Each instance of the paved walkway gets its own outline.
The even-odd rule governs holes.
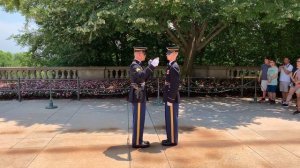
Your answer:
[[[53,110],[47,110],[43,108],[48,104],[48,100],[33,100],[20,102],[12,101],[0,101],[0,168],[10,167],[17,168],[42,168],[46,167],[53,168],[86,168],[113,167],[117,168],[128,167],[197,168],[207,167],[250,168],[268,167],[289,168],[300,168],[300,115],[291,115],[294,108],[284,108],[279,105],[272,106],[268,104],[253,104],[246,100],[227,98],[195,98],[193,99],[184,99],[180,107],[179,122],[180,128],[179,146],[167,148],[160,145],[160,140],[165,139],[163,106],[154,106],[150,100],[148,104],[148,113],[146,121],[144,139],[151,141],[153,147],[146,149],[131,149],[128,144],[131,140],[131,111],[128,119],[128,112],[131,108],[124,99],[96,99],[76,101],[70,100],[55,100],[54,103],[60,108]]]

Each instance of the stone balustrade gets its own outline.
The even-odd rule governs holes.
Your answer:
[[[0,67],[0,79],[5,80],[16,79],[20,78],[21,79],[75,79],[78,77],[81,79],[120,79],[129,78],[129,69],[128,65],[123,67]],[[194,66],[191,77],[202,77],[207,78],[211,77],[218,78],[237,78],[247,76],[257,76],[259,69],[259,67],[235,67],[213,66]],[[153,77],[163,77],[165,73],[165,67],[157,67],[154,72]]]
[[[260,68],[258,67],[244,67],[238,66],[234,67],[216,66],[194,66],[193,70],[192,71],[192,75],[190,76],[196,77],[215,78],[233,78],[250,77],[254,77],[258,75]]]
[[[128,78],[129,76],[129,68],[127,67],[106,67],[104,70],[104,78],[113,79],[117,79]]]
[[[129,67],[106,67],[105,70],[104,75],[105,73],[104,78],[112,79],[116,79],[129,78]],[[156,68],[153,74],[153,77],[162,77],[164,75],[165,67],[159,67],[157,68]]]
[[[228,72],[228,78],[243,77],[253,77],[258,76],[260,69],[259,67],[231,67],[227,70]]]
[[[78,71],[76,68],[62,67],[45,68],[41,67],[37,68],[33,67],[23,67],[19,68],[13,67],[14,68],[8,67],[3,67],[1,68],[0,69],[0,79],[6,79],[10,80],[11,79],[19,79],[17,78],[24,79],[76,79],[78,75]]]

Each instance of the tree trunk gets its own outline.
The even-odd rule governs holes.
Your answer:
[[[186,77],[187,75],[191,75],[193,63],[194,58],[196,51],[195,53],[196,45],[195,47],[196,43],[196,37],[194,37],[191,41],[187,48],[185,48],[183,54],[184,52],[184,57],[185,57],[184,61],[183,70],[181,75],[183,76],[181,77]]]
[[[187,52],[189,53],[183,53],[184,57],[184,61],[181,72],[181,76],[183,77],[187,77],[188,75],[192,75],[192,70],[195,54],[196,52],[195,51],[191,51],[191,49],[188,50],[187,48]]]
[[[184,57],[184,61],[183,66],[181,72],[181,76],[184,77],[189,76],[187,75],[192,75],[192,71],[194,59],[195,55],[208,45],[212,40],[214,38],[223,31],[226,27],[225,23],[220,22],[214,26],[210,32],[206,34],[206,31],[208,23],[206,22],[202,23],[200,26],[195,24],[195,23],[191,25],[191,27],[190,31],[184,32],[180,29],[180,26],[178,26],[177,22],[174,21],[173,24],[175,28],[175,30],[167,28],[166,31],[167,35],[173,43],[174,43],[180,47]]]

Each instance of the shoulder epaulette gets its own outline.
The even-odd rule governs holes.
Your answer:
[[[175,63],[170,67],[173,68],[179,75],[180,71],[179,67],[177,63]]]

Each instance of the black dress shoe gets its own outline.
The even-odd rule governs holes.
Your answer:
[[[165,146],[176,146],[178,144],[176,143],[172,143],[166,140],[164,140],[163,142],[162,140],[162,145]]]
[[[295,115],[300,113],[300,111],[296,111],[292,114]]]
[[[150,147],[150,142],[146,141],[142,142],[141,144],[137,145],[132,145],[133,148],[146,148]]]

